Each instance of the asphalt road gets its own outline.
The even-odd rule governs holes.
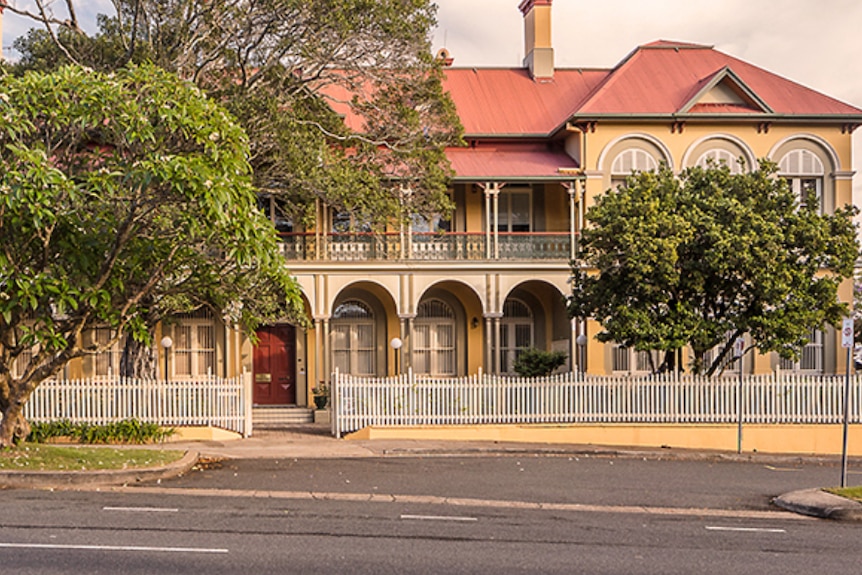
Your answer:
[[[596,573],[690,574],[695,573],[857,573],[862,562],[862,526],[804,518],[769,507],[768,498],[785,490],[833,483],[837,467],[763,465],[553,457],[503,458],[427,458],[295,461],[234,461],[178,479],[120,491],[59,492],[12,490],[0,492],[0,572],[17,574],[146,573]]]

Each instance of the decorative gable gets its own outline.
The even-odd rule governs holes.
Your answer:
[[[727,66],[698,83],[696,93],[676,112],[682,114],[688,113],[695,114],[737,114],[741,113],[756,114],[770,114],[774,111],[737,75]]]

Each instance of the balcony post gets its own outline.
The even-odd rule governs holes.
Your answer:
[[[494,254],[494,259],[499,259],[499,192],[500,188],[498,183],[494,183],[492,188],[493,206],[493,232]]]
[[[490,260],[491,256],[491,196],[490,183],[482,185],[485,201],[485,213],[486,217],[485,228],[485,258]]]
[[[576,227],[576,208],[579,208],[577,194],[577,181],[564,184],[567,190],[569,199],[570,238],[570,260],[574,260],[576,255],[575,249]]]

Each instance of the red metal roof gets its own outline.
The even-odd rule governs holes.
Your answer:
[[[445,151],[458,178],[482,180],[493,179],[515,179],[560,178],[571,177],[571,172],[578,169],[578,163],[563,151],[550,149],[546,144],[485,144],[469,148],[450,148]]]
[[[522,68],[513,69],[487,68],[469,69],[452,68],[446,70],[445,88],[451,95],[467,136],[536,135],[545,135],[558,128],[587,96],[608,74],[608,70],[557,69],[551,81],[535,82],[527,70]]]
[[[610,73],[604,82],[578,110],[577,115],[621,114],[632,115],[674,114],[687,103],[696,89],[723,68],[728,68],[761,100],[777,114],[790,115],[862,115],[861,110],[707,46],[663,41],[659,41],[639,47]]]

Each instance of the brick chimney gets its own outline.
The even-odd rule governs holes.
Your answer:
[[[554,73],[554,53],[551,38],[551,16],[552,0],[522,0],[519,6],[524,18],[525,34],[525,53],[524,66],[528,68],[533,78],[538,81],[548,81],[553,79]]]

